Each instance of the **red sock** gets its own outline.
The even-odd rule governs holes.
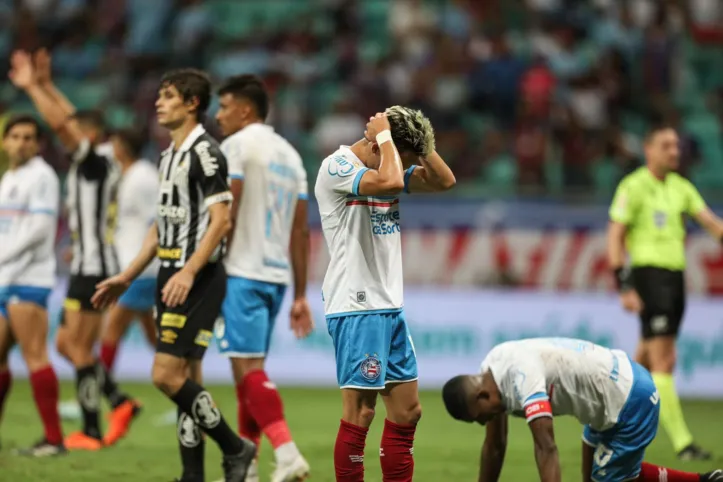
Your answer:
[[[413,448],[413,444],[416,425],[400,425],[385,419],[385,424],[381,442],[380,458],[384,482],[412,482],[414,469]]]
[[[246,406],[258,425],[271,443],[274,449],[280,446],[292,441],[291,433],[284,418],[282,401],[274,384],[269,380],[264,370],[255,370],[244,376],[243,389],[246,399]]]
[[[5,370],[0,373],[0,419],[1,419],[6,398],[10,391],[12,383],[12,378],[11,374],[9,370]]]
[[[49,365],[30,374],[30,378],[33,394],[37,408],[44,426],[46,440],[53,444],[59,444],[63,441],[60,419],[58,412],[59,386],[57,377],[52,366]]]
[[[113,343],[103,342],[101,346],[99,359],[104,366],[108,372],[112,372],[116,357],[118,345]]]
[[[252,416],[247,406],[246,401],[245,393],[243,389],[243,384],[240,383],[236,385],[238,420],[238,430],[240,435],[250,440],[259,447],[261,432],[256,422]]]
[[[700,482],[700,474],[684,472],[666,468],[643,462],[639,478],[638,479],[639,482]]]
[[[357,426],[342,420],[340,426],[335,445],[334,452],[334,463],[337,482],[364,482],[364,454],[365,442],[368,431],[368,428]]]

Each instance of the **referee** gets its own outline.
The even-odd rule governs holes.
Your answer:
[[[650,130],[645,139],[645,151],[646,165],[626,176],[619,184],[609,211],[610,221],[607,236],[608,262],[613,269],[623,308],[640,316],[642,337],[636,350],[636,360],[651,372],[659,393],[661,402],[660,419],[680,460],[708,460],[712,455],[695,444],[685,422],[673,378],[676,361],[676,342],[685,310],[685,282],[684,278],[685,258],[684,243],[686,235],[684,215],[692,217],[717,239],[723,239],[723,221],[710,210],[695,187],[687,180],[674,171],[678,168],[680,153],[678,135],[672,127],[658,126]],[[626,250],[631,260],[631,270],[625,267]]]
[[[226,482],[243,482],[257,449],[253,443],[238,436],[227,424],[209,393],[201,385],[201,362],[212,336],[213,325],[220,312],[226,289],[226,275],[222,261],[225,238],[231,227],[229,203],[233,200],[227,181],[228,174],[227,163],[217,142],[208,134],[200,123],[210,102],[211,86],[209,78],[202,72],[191,68],[168,72],[161,80],[156,108],[159,124],[169,130],[172,143],[160,156],[160,184],[156,220],[149,231],[139,254],[122,273],[101,283],[93,299],[95,306],[103,306],[116,299],[145,269],[156,256],[160,259],[156,297],[158,337],[152,375],[154,384],[178,406],[177,434],[183,466],[182,482],[204,482],[204,447],[201,430],[217,443],[224,455],[223,466]]]

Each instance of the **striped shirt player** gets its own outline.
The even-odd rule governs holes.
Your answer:
[[[232,179],[243,179],[244,183],[230,250],[225,259],[225,265],[228,276],[227,294],[222,311],[225,322],[217,333],[221,353],[230,357],[266,357],[275,319],[283,300],[287,285],[291,282],[291,265],[289,247],[297,201],[307,199],[307,178],[300,155],[293,147],[270,126],[255,122],[225,139],[221,147],[229,163],[229,172]]]
[[[493,348],[484,359],[478,375],[460,375],[447,382],[443,389],[444,401],[448,411],[455,419],[487,425],[480,479],[493,482],[498,480],[503,460],[498,451],[505,452],[507,415],[525,418],[533,434],[536,459],[541,481],[560,481],[560,470],[552,426],[553,417],[571,415],[583,424],[583,480],[620,482],[627,481],[656,482],[660,480],[683,482],[718,480],[719,474],[686,474],[644,463],[643,459],[646,448],[656,436],[660,409],[659,396],[650,373],[621,350],[606,348],[587,341],[565,338],[538,338],[505,342]],[[662,474],[669,478],[658,478]]]
[[[72,164],[67,177],[67,188],[66,205],[71,236],[72,258],[70,269],[71,275],[68,292],[64,306],[66,310],[79,311],[96,311],[90,300],[98,283],[107,277],[115,275],[119,270],[119,264],[114,245],[114,233],[116,228],[117,206],[117,191],[121,172],[112,155],[112,146],[108,143],[93,147],[88,140],[84,139],[72,156]]]
[[[161,290],[169,279],[185,265],[197,248],[209,224],[209,206],[219,203],[227,203],[233,200],[227,183],[228,173],[227,162],[217,143],[199,123],[177,148],[173,143],[161,155],[159,166],[160,185],[158,197],[156,219],[158,235],[157,257],[160,261],[157,289]],[[207,264],[197,275],[187,301],[183,306],[171,309],[161,301],[157,304],[159,336],[157,351],[169,353],[180,357],[201,359],[212,336],[212,326],[219,312],[226,290],[226,275],[221,260],[225,249],[223,241],[214,250]],[[183,311],[184,323],[179,322],[178,309]],[[186,333],[193,333],[192,337],[185,339]],[[159,292],[156,300],[162,300]]]

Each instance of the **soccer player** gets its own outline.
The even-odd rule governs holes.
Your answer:
[[[364,481],[363,457],[367,433],[373,419],[377,396],[381,395],[387,413],[381,443],[380,456],[384,481],[412,481],[414,467],[413,442],[416,426],[421,416],[418,392],[416,357],[412,340],[403,312],[403,289],[399,200],[400,192],[439,191],[451,188],[455,183],[455,176],[434,149],[434,133],[430,122],[421,112],[395,105],[370,119],[364,137],[351,146],[342,146],[322,162],[315,187],[324,235],[330,252],[330,261],[322,289],[328,328],[335,348],[337,376],[342,398],[342,417],[334,451],[335,480],[349,482]]]
[[[121,269],[127,268],[141,249],[146,233],[155,220],[155,207],[159,190],[158,171],[153,164],[140,158],[143,145],[143,138],[140,133],[130,129],[121,129],[111,134],[111,141],[115,158],[120,165],[122,174],[117,196],[118,206],[118,219],[115,243]],[[154,347],[156,340],[156,331],[153,310],[155,304],[156,278],[159,266],[158,260],[154,259],[109,311],[107,325],[101,339],[100,359],[108,371],[112,372],[116,357],[118,345],[134,320],[139,321],[148,342]]]
[[[3,147],[9,158],[9,168],[0,181],[0,296],[0,414],[10,388],[11,378],[7,360],[9,349],[17,340],[29,371],[33,396],[45,430],[42,440],[21,454],[38,457],[51,456],[65,453],[58,409],[59,385],[55,372],[49,361],[47,349],[48,324],[47,301],[55,281],[56,262],[54,249],[57,225],[60,190],[59,180],[52,167],[39,156],[40,124],[32,117],[25,114],[9,118],[3,133]]]
[[[201,430],[216,442],[223,453],[223,467],[226,482],[243,482],[256,451],[254,443],[240,437],[230,428],[208,392],[201,385],[201,362],[213,334],[213,326],[221,308],[226,289],[226,275],[223,265],[224,240],[231,227],[229,203],[234,200],[227,183],[227,164],[218,144],[204,129],[201,122],[210,102],[211,84],[206,74],[193,68],[167,72],[161,80],[156,106],[158,123],[170,131],[172,143],[161,155],[159,172],[161,177],[156,220],[147,234],[141,251],[125,270],[101,283],[93,299],[94,305],[101,307],[117,299],[157,256],[160,260],[157,283],[157,326],[159,333],[152,372],[153,383],[178,407],[177,434],[183,466],[182,482],[202,482],[204,478],[204,439]]]
[[[293,271],[294,299],[291,311],[291,328],[299,338],[307,335],[314,329],[306,294],[308,251],[307,178],[301,158],[296,150],[270,126],[264,124],[269,108],[268,94],[261,80],[251,74],[228,78],[218,91],[220,102],[217,120],[226,139],[220,147],[228,161],[233,196],[231,218],[234,225],[225,264],[228,275],[226,297],[222,308],[223,322],[218,325],[216,332],[221,353],[230,358],[237,392],[239,433],[258,444],[261,431],[265,434],[275,450],[276,466],[271,482],[283,482],[301,480],[308,475],[310,468],[293,441],[284,415],[281,397],[263,369],[275,321]],[[250,482],[258,480],[255,462],[246,480]]]
[[[67,203],[72,240],[73,254],[70,283],[64,305],[63,328],[59,331],[57,340],[61,353],[68,358],[76,369],[76,390],[83,417],[83,430],[69,435],[64,442],[67,449],[74,450],[98,450],[104,446],[99,419],[101,385],[105,393],[114,393],[109,432],[124,434],[128,430],[134,407],[133,402],[118,390],[117,386],[98,361],[94,353],[94,347],[99,338],[103,314],[92,306],[91,299],[97,283],[118,270],[112,236],[115,228],[115,192],[120,172],[111,157],[100,153],[101,149],[98,145],[102,131],[102,118],[95,112],[76,112],[74,107],[52,82],[50,75],[50,58],[46,51],[37,52],[34,60],[27,52],[17,51],[12,56],[10,78],[15,85],[26,92],[43,118],[51,127],[73,159],[67,182]]]
[[[609,211],[610,220],[607,237],[608,260],[618,286],[622,305],[626,310],[637,313],[640,317],[642,337],[637,346],[636,360],[651,372],[661,398],[661,421],[680,460],[705,460],[712,456],[696,444],[685,422],[673,379],[676,362],[676,342],[683,318],[685,306],[685,215],[692,217],[717,239],[723,241],[723,222],[707,206],[695,187],[688,181],[675,172],[680,161],[679,138],[674,129],[664,126],[652,128],[645,140],[646,164],[624,178],[619,185]],[[625,267],[626,251],[630,255],[632,270]]]
[[[561,482],[560,464],[552,421],[554,415],[571,415],[585,426],[582,438],[582,460],[583,482],[723,482],[723,471],[719,470],[705,474],[694,474],[668,469],[643,462],[645,450],[657,433],[661,401],[650,373],[620,350],[611,350],[587,341],[564,338],[534,338],[507,342],[496,346],[486,355],[478,374],[457,376],[448,381],[442,390],[444,404],[452,418],[470,423],[476,422],[486,427],[479,478],[480,482],[496,482],[501,475],[507,444],[507,416],[525,417],[532,433],[538,472],[542,482]]]

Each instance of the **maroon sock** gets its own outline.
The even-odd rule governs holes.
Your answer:
[[[243,388],[246,399],[246,406],[255,420],[258,426],[271,443],[274,449],[292,441],[291,433],[284,417],[282,400],[275,386],[269,379],[264,370],[255,370],[248,373],[243,379]]]
[[[117,353],[118,345],[113,343],[103,342],[101,346],[99,359],[105,368],[107,372],[113,372],[113,367],[115,362]]]
[[[412,482],[414,469],[413,446],[416,425],[400,425],[385,419],[385,424],[381,442],[380,458],[384,482]]]
[[[58,444],[62,443],[62,430],[58,410],[59,388],[58,380],[52,366],[50,364],[44,368],[31,372],[30,379],[33,395],[39,414],[44,426],[46,440],[50,443],[54,444]]]
[[[335,445],[334,452],[334,463],[337,482],[364,482],[364,467],[363,463],[365,442],[368,431],[368,428],[357,426],[342,420],[340,426]]]
[[[694,473],[684,472],[666,468],[643,462],[639,478],[638,479],[639,482],[700,482],[700,474]]]
[[[251,414],[246,402],[246,397],[243,383],[236,384],[237,404],[237,415],[239,435],[252,441],[257,447],[257,452],[260,441],[261,431]]]
[[[10,391],[12,384],[12,378],[11,374],[9,370],[5,370],[0,372],[0,421],[2,418],[3,410],[6,399]]]

